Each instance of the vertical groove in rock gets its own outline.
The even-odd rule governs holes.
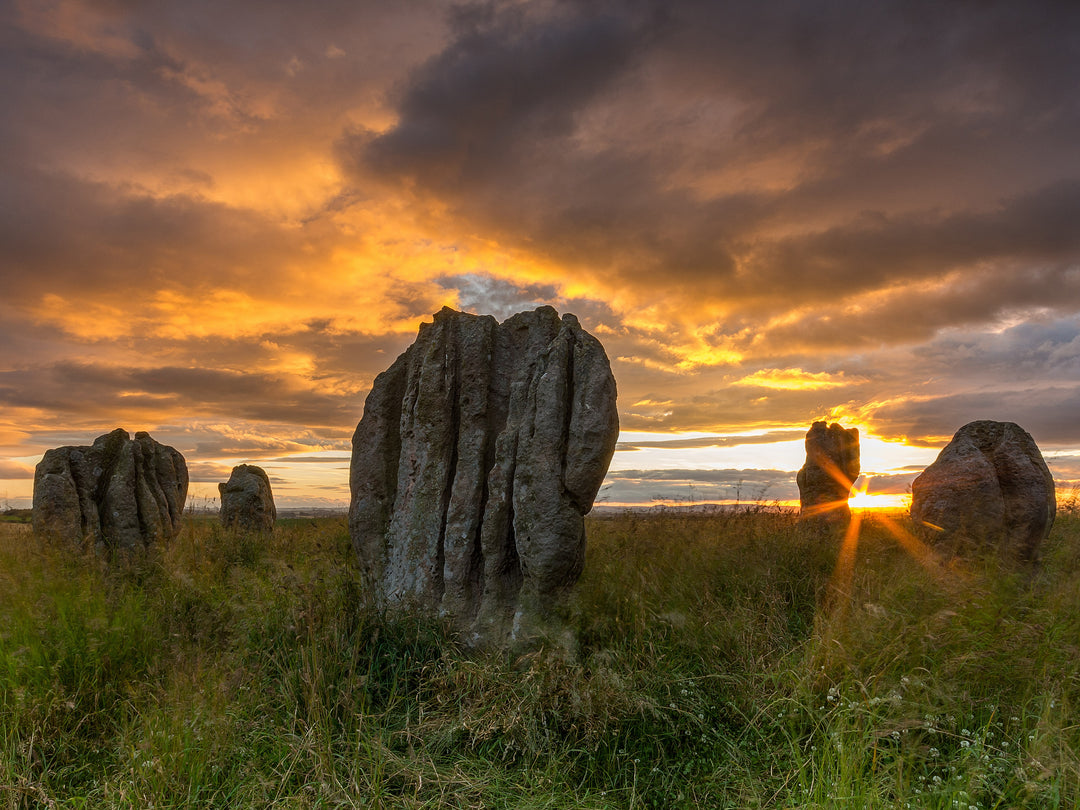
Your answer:
[[[567,450],[570,443],[570,436],[573,404],[574,378],[575,341],[572,333],[564,326],[560,333],[566,328],[568,345],[564,361],[563,376],[565,380],[565,386],[562,398],[562,433],[560,453],[561,458],[560,471],[560,482],[563,495],[573,501],[575,496],[568,489],[566,471],[568,460]]]
[[[491,371],[497,352],[497,328],[491,325],[486,335],[484,355],[482,359],[488,369],[482,389],[484,397],[482,419],[484,431],[478,458],[479,468],[483,471],[482,480],[479,485],[479,502],[469,541],[470,545],[467,556],[468,597],[466,601],[465,614],[471,623],[475,623],[479,617],[482,599],[486,584],[485,568],[486,564],[483,545],[483,527],[487,518],[491,484],[489,474],[495,462],[497,437],[505,420],[501,407],[502,399],[495,378]]]
[[[578,578],[584,559],[583,515],[590,508],[610,460],[618,430],[614,381],[600,343],[582,331],[573,315],[561,319],[551,307],[543,307],[496,324],[494,318],[443,310],[421,328],[413,345],[375,383],[354,436],[351,482],[350,532],[377,604],[447,616],[474,641],[501,643],[518,631],[522,614],[544,612]],[[376,495],[390,484],[383,471],[396,468],[388,513]],[[395,398],[401,407],[395,424],[385,416]]]
[[[68,446],[47,451],[36,471],[34,490],[35,529],[42,535],[60,537],[72,542],[86,541],[115,548],[136,548],[175,537],[182,525],[180,518],[188,487],[186,464],[176,449],[158,444],[147,433],[139,432],[133,440],[122,428],[96,438],[91,446]]]
[[[446,533],[449,509],[455,482],[461,429],[460,382],[459,359],[457,355],[457,348],[460,337],[459,323],[455,322],[446,327],[454,332],[452,338],[444,343],[444,374],[449,410],[446,432],[450,442],[449,460],[445,470],[445,477],[439,515],[439,529],[435,564],[434,568],[437,578],[432,588],[434,600],[438,605],[442,604],[446,588]]]

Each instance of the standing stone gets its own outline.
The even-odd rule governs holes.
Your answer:
[[[33,526],[38,534],[78,544],[85,540],[113,548],[132,549],[173,538],[179,533],[188,484],[187,468],[183,456],[173,448],[159,444],[144,432],[136,433],[133,440],[122,428],[96,438],[92,446],[65,446],[47,451],[36,469],[33,502]]]
[[[1040,543],[1048,536],[1056,515],[1056,498],[1053,478],[1033,438],[1016,423],[980,420],[961,427],[935,461],[912,484],[911,516],[927,529],[927,536],[959,550],[995,548],[1018,560],[1035,561]]]
[[[268,476],[264,470],[257,466],[241,464],[233,468],[229,481],[218,485],[221,500],[220,519],[223,526],[249,532],[269,533],[273,530],[276,519],[276,510]]]
[[[848,501],[852,487],[860,472],[859,434],[856,428],[846,429],[835,423],[828,425],[823,421],[816,421],[812,425],[805,438],[806,461],[796,476],[800,494],[800,516],[830,523],[846,523],[850,516]]]
[[[549,306],[498,322],[493,317],[464,314],[444,307],[431,324],[421,324],[416,342],[375,380],[352,442],[350,531],[353,543],[376,601],[385,607],[450,618],[473,642],[500,644],[528,636],[527,623],[541,619],[577,580],[584,566],[584,516],[591,508],[613,454],[618,432],[615,382],[601,344],[582,329],[574,315],[560,316]]]

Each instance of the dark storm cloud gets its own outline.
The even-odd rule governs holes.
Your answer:
[[[182,195],[159,199],[143,194],[129,194],[106,185],[55,172],[25,167],[4,166],[5,183],[0,188],[0,205],[6,213],[0,220],[0,239],[11,274],[5,279],[7,296],[30,301],[50,292],[97,301],[106,296],[118,301],[128,301],[141,290],[195,292],[228,279],[259,273],[261,283],[283,290],[289,264],[307,260],[305,239],[279,227],[265,216]]]
[[[906,473],[874,474],[868,477],[863,476],[856,480],[855,485],[858,490],[868,483],[869,491],[875,494],[909,494],[912,481],[923,471],[922,466],[914,471]]]
[[[663,480],[690,481],[707,483],[736,484],[741,482],[766,483],[791,480],[794,474],[790,471],[751,469],[669,469],[665,470],[629,470],[609,471],[608,479]]]
[[[351,457],[350,455],[339,455],[337,456],[287,456],[276,458],[268,458],[263,460],[268,463],[279,462],[293,464],[300,463],[332,464],[335,462],[344,462],[344,465],[336,468],[343,469],[348,469],[348,463]]]
[[[664,15],[644,4],[555,4],[550,15],[514,5],[465,18],[452,45],[414,72],[398,103],[399,122],[385,133],[355,132],[343,136],[338,149],[344,163],[360,178],[403,179],[456,202],[464,216],[535,244],[540,252],[568,262],[606,265],[617,260],[638,284],[658,283],[661,256],[670,270],[696,269],[695,282],[731,263],[725,247],[713,237],[718,223],[741,207],[728,202],[703,204],[683,192],[660,193],[666,181],[647,154],[617,151],[604,144],[580,147],[580,117],[609,93],[617,93],[664,26]],[[680,284],[678,276],[667,275],[665,285]]]
[[[799,498],[794,473],[776,470],[742,469],[697,470],[689,469],[609,471],[598,502],[627,503],[639,503],[657,500],[692,503],[711,500],[749,502],[768,500],[790,500]]]
[[[237,372],[218,369],[166,367],[149,369],[60,362],[48,367],[0,372],[0,404],[13,408],[30,408],[77,415],[80,419],[105,418],[118,414],[142,414],[145,419],[173,412],[299,425],[340,427],[356,421],[357,403],[353,397],[328,395],[312,387],[300,387],[296,380],[279,375]]]
[[[716,436],[687,439],[657,440],[648,441],[624,441],[617,444],[616,451],[629,451],[646,448],[681,449],[717,447],[727,447],[757,444],[769,444],[781,441],[799,440],[804,438],[806,432],[797,430],[790,431],[772,431],[756,436]]]
[[[911,362],[920,368],[927,378],[951,377],[975,385],[986,386],[994,383],[1043,382],[1063,383],[1080,379],[1080,318],[1074,317],[1050,321],[1044,316],[990,334],[953,331],[911,350]],[[903,373],[910,374],[911,369],[904,369]]]
[[[298,424],[338,424],[344,420],[348,405],[339,399],[311,390],[296,390],[294,382],[282,376],[277,376],[210,369],[166,368],[126,371],[135,390],[143,390],[153,396],[176,396],[180,398],[192,398],[196,393],[205,404],[219,407],[223,412],[229,406],[235,407],[237,416],[256,421],[292,421]]]
[[[915,437],[950,437],[964,424],[981,419],[1015,422],[1029,432],[1039,444],[1080,445],[1080,423],[1075,416],[1080,410],[1080,385],[1063,381],[1063,384],[1013,390],[997,388],[936,396],[926,400],[911,400],[883,406],[874,410],[874,421],[886,435],[905,435]]]
[[[536,19],[526,5],[508,5],[502,9],[477,7],[459,15],[455,42],[415,72],[397,104],[400,119],[391,131],[378,135],[359,133],[353,137],[362,151],[361,161],[383,173],[409,175],[448,190],[499,182],[522,141],[539,138],[561,140],[574,132],[574,115],[629,64],[648,30],[626,13],[631,7],[598,2]],[[350,143],[342,144],[348,157]]]
[[[189,461],[187,465],[190,482],[214,483],[227,481],[231,477],[232,465],[203,461],[193,462]]]
[[[901,287],[863,303],[854,300],[832,305],[825,303],[799,314],[787,323],[751,337],[749,346],[761,354],[824,351],[841,352],[890,345],[927,341],[946,328],[994,325],[1001,319],[1041,309],[1062,313],[1075,311],[1080,305],[1080,264],[1049,267],[1012,264],[1004,268],[975,268],[969,273],[954,273],[940,279],[941,284]]]
[[[494,5],[412,75],[397,100],[398,122],[384,133],[355,133],[341,140],[340,153],[359,178],[403,179],[453,205],[474,227],[478,222],[536,253],[657,300],[724,304],[737,312],[723,331],[760,330],[762,316],[799,304],[821,303],[953,273],[970,287],[981,273],[1020,274],[1020,265],[1071,267],[1080,256],[1074,223],[1080,210],[1080,101],[1072,90],[1080,78],[1079,11],[1063,5],[896,3],[675,3],[655,15],[639,4],[623,15],[604,4],[558,4],[547,14]],[[982,305],[927,320],[918,335],[905,326],[901,303],[871,319],[842,319],[849,342],[920,339],[949,324],[991,320],[1012,303],[983,289]],[[789,165],[741,182],[721,178],[767,160]],[[1029,278],[1029,299],[1045,299],[1058,279],[1047,272]]]
[[[244,463],[275,459],[285,453],[302,453],[325,449],[336,444],[315,430],[288,424],[265,422],[248,422],[236,418],[226,423],[212,420],[198,421],[182,425],[141,422],[137,419],[125,418],[117,411],[113,411],[109,431],[119,424],[130,433],[146,429],[159,443],[176,448],[185,457],[192,482],[210,483],[228,480],[234,462],[222,463],[220,458],[237,459]],[[22,455],[39,457],[48,449],[63,446],[88,446],[104,431],[91,421],[85,429],[35,430],[25,442],[29,449]],[[27,466],[14,462],[4,462],[8,467],[0,466],[0,470],[16,471]],[[33,478],[33,470],[30,466],[28,475],[0,477]]]
[[[688,81],[712,84],[722,81],[756,102],[750,120],[755,135],[772,132],[777,143],[790,139],[793,126],[808,126],[811,134],[836,135],[836,124],[845,124],[852,140],[862,135],[856,126],[872,116],[921,115],[932,104],[947,116],[957,114],[950,107],[965,101],[958,113],[976,115],[988,104],[1001,99],[1029,113],[1057,103],[1076,68],[1076,24],[1080,15],[1070,4],[1043,2],[1028,4],[1001,2],[941,4],[930,0],[915,1],[806,3],[793,0],[764,4],[753,2],[691,2],[672,3],[680,23],[673,31],[668,57],[681,66]],[[1046,79],[1055,75],[1063,81],[1047,84]]]
[[[883,436],[906,437],[909,443],[938,447],[963,425],[977,419],[1013,420],[1029,431],[1043,447],[1071,447],[1080,437],[1074,419],[1080,393],[1080,321],[1075,316],[1059,319],[1032,316],[1029,320],[994,333],[976,330],[951,330],[919,346],[882,354],[868,405],[863,414]]]
[[[200,483],[223,483],[229,480],[232,474],[233,466],[229,464],[223,464],[215,462],[197,461],[188,463],[189,481]],[[290,481],[268,473],[269,481],[275,486],[292,483]]]
[[[295,354],[306,358],[312,366],[305,374],[313,381],[324,381],[329,378],[346,381],[358,392],[365,388],[376,375],[387,368],[416,336],[407,334],[368,334],[345,328],[330,319],[288,325],[287,331],[269,331],[241,337],[225,337],[218,335],[207,337],[182,336],[166,341],[159,341],[156,356],[164,362],[175,364],[184,363],[206,369],[240,369],[261,370],[275,365],[283,355]]]
[[[72,152],[78,145],[127,148],[136,155],[188,141],[203,148],[197,136],[226,134],[230,128],[264,126],[273,118],[287,118],[314,127],[338,110],[382,88],[400,69],[401,60],[423,58],[436,44],[445,26],[437,4],[423,0],[391,5],[377,0],[358,2],[332,0],[304,7],[291,2],[212,2],[107,4],[74,0],[60,5],[17,0],[0,8],[0,77],[8,103],[0,114],[6,132],[15,138],[44,138],[45,152]],[[153,129],[167,141],[155,146],[140,140]],[[83,123],[75,143],[63,127]]]
[[[859,293],[890,281],[909,282],[938,277],[954,269],[967,270],[986,262],[1007,261],[1013,271],[1019,263],[1039,269],[1076,259],[1080,254],[1080,232],[1075,225],[1080,218],[1080,179],[1070,179],[1022,196],[1005,199],[991,211],[967,212],[944,217],[925,214],[894,217],[865,214],[854,222],[809,235],[781,239],[754,260],[753,284],[768,286],[780,283],[803,303],[816,303]],[[1018,273],[1032,290],[1029,297],[1046,296],[1049,290],[1060,286],[1062,279],[1052,273]],[[1017,295],[1016,289],[1003,290],[998,305],[1003,306]]]

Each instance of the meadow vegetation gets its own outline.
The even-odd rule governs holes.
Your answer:
[[[224,532],[211,520],[192,516],[177,540],[157,553],[111,562],[91,554],[38,543],[24,526],[0,525],[0,808],[334,807],[721,808],[1072,808],[1080,806],[1080,521],[1074,511],[1059,516],[1038,571],[1017,571],[994,560],[940,562],[897,538],[898,520],[880,516],[863,520],[857,549],[801,526],[788,514],[758,508],[742,514],[630,513],[590,519],[587,569],[552,638],[516,654],[468,651],[439,623],[386,619],[367,605],[343,519],[281,521],[269,540]]]

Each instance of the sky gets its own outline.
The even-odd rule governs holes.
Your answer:
[[[609,504],[793,498],[808,425],[820,418],[859,428],[870,493],[901,494],[960,426],[976,419],[1013,420],[1033,434],[1063,493],[1080,481],[1080,4],[1060,2],[602,0],[453,3],[446,0],[201,1],[127,0],[8,0],[0,5],[0,491],[0,505],[29,505],[34,465],[51,446],[86,444],[114,427],[146,431],[185,454],[192,478],[191,503],[209,506],[234,463],[257,463],[269,472],[279,506],[347,505],[349,443],[371,384],[443,305],[502,318],[546,303],[573,314],[605,345],[617,383],[622,434],[601,498]]]

